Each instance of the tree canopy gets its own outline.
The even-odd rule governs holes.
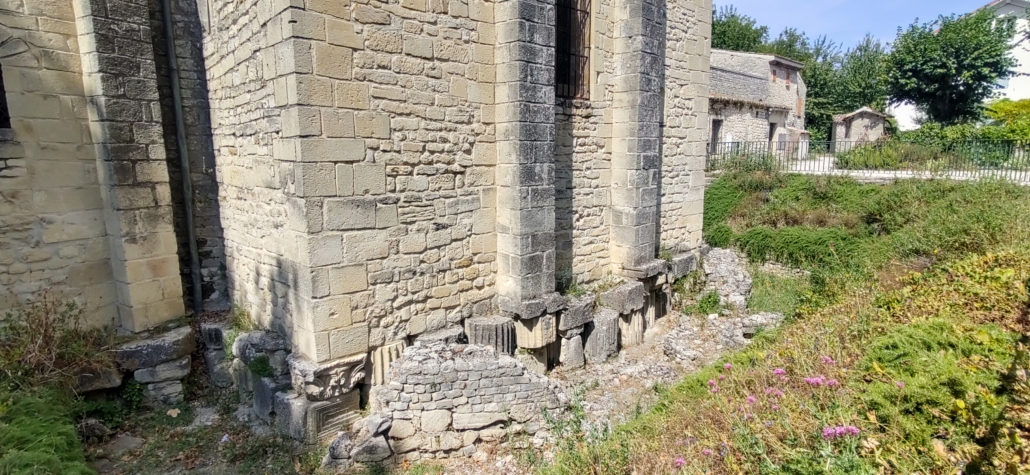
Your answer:
[[[756,20],[748,16],[740,14],[732,5],[713,10],[712,41],[713,48],[737,51],[754,52],[768,40],[768,27],[758,25]]]
[[[931,121],[950,124],[979,119],[982,115],[985,102],[993,96],[1001,79],[1010,78],[1017,63],[1011,53],[1011,41],[1015,34],[1015,17],[998,18],[991,9],[984,9],[970,15],[960,16],[942,16],[936,21],[922,24],[914,23],[905,30],[900,29],[892,51],[886,58],[885,73],[886,87],[893,103],[912,102],[924,110]]]

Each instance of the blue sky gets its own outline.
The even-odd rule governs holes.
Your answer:
[[[715,0],[716,6],[733,5],[742,13],[753,17],[760,23],[770,27],[770,35],[774,37],[787,26],[796,27],[814,38],[824,33],[837,43],[842,43],[845,49],[857,43],[868,33],[886,42],[894,40],[898,26],[907,26],[918,17],[921,23],[934,19],[941,14],[967,13],[987,4],[990,0],[805,0],[783,1],[761,0]]]

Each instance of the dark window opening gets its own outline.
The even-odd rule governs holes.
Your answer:
[[[3,71],[0,67],[0,129],[7,129],[11,128],[11,120],[8,105],[5,86],[4,87]]]
[[[769,126],[769,141],[773,141],[777,127],[777,123],[770,123]]]
[[[711,141],[714,143],[717,143],[721,141],[721,131],[723,124],[723,120],[716,119],[712,121]]]
[[[590,21],[590,0],[556,0],[556,35],[555,74],[556,96],[560,98],[575,98],[584,99],[589,97],[590,76],[589,71]]]

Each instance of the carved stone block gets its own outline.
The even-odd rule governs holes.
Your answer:
[[[290,355],[287,359],[289,364],[293,388],[297,393],[306,395],[308,399],[315,401],[323,401],[338,397],[352,391],[356,385],[364,380],[365,374],[366,355],[362,354],[324,363],[313,363],[295,353]]]

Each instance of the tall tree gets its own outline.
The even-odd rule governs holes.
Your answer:
[[[886,59],[886,85],[892,103],[912,102],[925,111],[930,120],[947,124],[975,120],[981,117],[985,101],[993,96],[1001,79],[1011,77],[1016,62],[1011,53],[1011,42],[1015,34],[1015,18],[998,18],[992,9],[983,9],[973,14],[964,16],[942,16],[937,21],[923,24],[914,23],[906,30],[900,29],[892,52]]]
[[[885,81],[885,59],[887,55],[887,50],[884,44],[872,37],[867,35],[857,46],[849,50],[844,54],[839,73],[835,95],[838,107],[844,112],[851,111],[866,106],[870,106],[878,110],[883,110],[886,106],[888,93]]]
[[[740,14],[734,6],[724,6],[713,11],[712,38],[712,48],[746,52],[756,52],[768,40],[768,28],[764,26],[759,26],[756,20],[748,16]]]

